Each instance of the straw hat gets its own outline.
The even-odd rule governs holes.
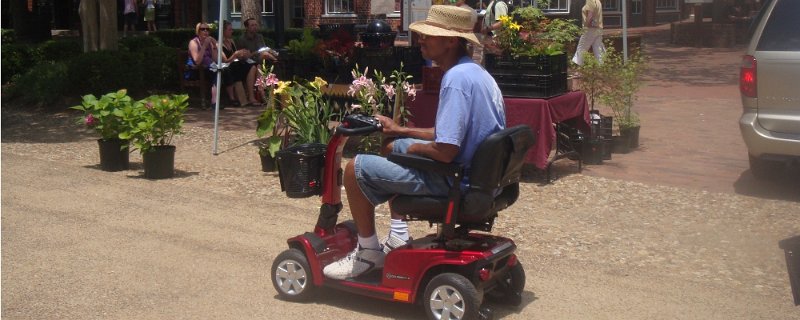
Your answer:
[[[409,29],[414,32],[429,36],[461,37],[477,45],[481,45],[477,37],[473,32],[473,28],[476,21],[474,16],[470,10],[450,5],[432,5],[425,21],[420,21],[410,24]]]

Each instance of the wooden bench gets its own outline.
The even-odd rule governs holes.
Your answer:
[[[187,50],[177,49],[177,66],[180,90],[185,90],[188,88],[195,88],[199,90],[201,101],[201,107],[205,108],[208,106],[207,101],[207,95],[211,87],[210,82],[206,78],[206,74],[203,69],[197,66],[189,66],[186,64],[189,54]],[[186,79],[184,75],[186,71],[194,72],[195,76],[190,79]]]

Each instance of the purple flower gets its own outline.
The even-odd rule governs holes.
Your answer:
[[[97,124],[97,119],[93,117],[93,115],[92,114],[88,114],[85,119],[85,123],[88,127],[92,127]]]
[[[152,110],[154,105],[153,104],[151,101],[149,101],[145,104],[145,108],[149,110]]]

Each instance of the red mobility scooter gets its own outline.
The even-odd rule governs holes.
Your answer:
[[[357,245],[357,231],[353,221],[337,222],[337,216],[342,208],[341,197],[342,175],[341,163],[342,149],[349,136],[365,135],[382,129],[378,120],[370,116],[353,114],[344,117],[322,155],[323,145],[307,145],[285,150],[277,156],[280,165],[286,162],[281,157],[316,149],[321,153],[308,159],[292,159],[292,167],[307,167],[299,172],[281,171],[281,185],[289,197],[302,197],[321,194],[322,203],[315,229],[287,240],[289,248],[277,256],[271,268],[272,282],[281,299],[292,301],[304,301],[312,297],[321,285],[385,300],[407,303],[422,303],[430,319],[492,319],[492,310],[483,304],[484,299],[519,306],[525,282],[524,270],[515,253],[516,245],[511,239],[489,234],[498,212],[514,203],[519,193],[518,183],[525,153],[534,142],[534,135],[528,126],[520,126],[503,130],[489,136],[477,149],[471,167],[469,189],[462,193],[459,187],[463,171],[461,165],[440,163],[427,158],[404,154],[390,154],[388,159],[401,165],[427,170],[451,177],[455,183],[448,197],[397,196],[391,203],[393,211],[405,215],[407,220],[422,220],[439,226],[436,233],[417,239],[388,253],[384,267],[354,278],[339,280],[326,278],[322,271],[325,266],[347,255]],[[325,161],[323,166],[306,164]]]

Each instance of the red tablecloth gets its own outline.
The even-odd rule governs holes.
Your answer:
[[[504,98],[506,106],[506,119],[508,127],[524,124],[530,126],[537,135],[536,143],[526,156],[526,163],[531,163],[540,169],[545,169],[547,164],[550,152],[556,139],[556,133],[553,123],[568,122],[584,132],[590,132],[589,115],[586,97],[582,91],[574,91],[549,99]],[[433,127],[438,106],[438,94],[419,92],[414,100],[409,102],[409,109],[411,113],[409,120],[409,126],[420,127]]]

